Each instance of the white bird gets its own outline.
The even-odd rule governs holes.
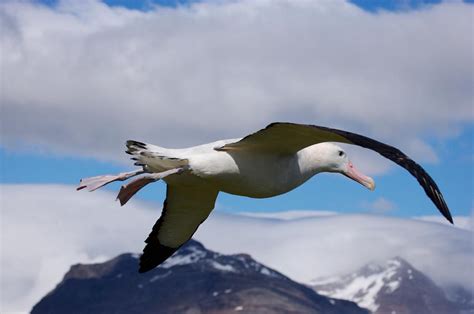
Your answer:
[[[141,169],[116,175],[98,176],[81,180],[78,190],[85,188],[91,192],[113,181],[123,181],[138,175],[134,181],[122,186],[117,198],[123,206],[136,192],[147,184],[162,179],[167,183],[167,190],[162,213],[145,242],[147,243],[140,258],[139,272],[149,271],[163,262],[191,238],[199,226],[208,216],[214,207],[217,196],[220,191],[232,194],[256,198],[268,198],[291,191],[315,175],[322,172],[331,172],[340,173],[358,182],[372,191],[375,187],[373,179],[358,172],[342,148],[329,142],[337,142],[358,145],[375,151],[406,169],[416,178],[427,194],[445,218],[453,223],[452,217],[440,191],[434,181],[423,168],[396,148],[355,133],[319,126],[277,122],[269,125],[264,129],[240,139],[223,140],[203,145],[182,149],[168,149],[135,141],[127,141],[127,152]]]

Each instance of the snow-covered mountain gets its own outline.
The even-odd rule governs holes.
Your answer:
[[[449,300],[444,291],[440,288],[429,278],[400,257],[396,257],[381,263],[370,263],[353,273],[340,276],[314,279],[310,285],[320,294],[332,297],[354,301],[360,306],[368,309],[376,314],[453,314],[460,313],[459,304]]]
[[[306,286],[295,282],[278,272],[259,263],[246,254],[224,255],[207,250],[198,242],[191,240],[161,266],[144,274],[138,274],[138,256],[133,254],[123,254],[104,263],[94,264],[78,264],[73,266],[54,290],[44,297],[32,310],[32,314],[45,313],[173,313],[282,313],[369,314],[366,310],[359,307],[353,302],[335,299],[319,295]]]

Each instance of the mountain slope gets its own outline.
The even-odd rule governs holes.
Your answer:
[[[451,285],[443,288],[445,292],[448,299],[457,306],[461,314],[474,314],[474,295],[472,291],[474,287],[474,280],[472,286],[471,284],[471,289],[458,285]]]
[[[316,279],[312,283],[313,288],[319,293],[328,296],[350,300],[356,302],[359,306],[367,308],[376,314],[454,314],[459,313],[458,308],[448,300],[445,294],[434,282],[421,272],[415,269],[407,262],[401,258],[397,257],[389,260],[382,264],[371,263],[351,274],[336,277]]]
[[[34,306],[32,313],[209,313],[342,313],[367,314],[366,310],[360,308],[352,302],[333,299],[318,295],[312,290],[255,261],[248,255],[243,254],[233,255],[223,255],[207,250],[199,242],[191,241],[161,266],[145,274],[137,274],[138,255],[124,254],[104,263],[87,265],[74,265],[55,289]]]

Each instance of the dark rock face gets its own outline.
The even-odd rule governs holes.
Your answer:
[[[312,290],[257,262],[247,255],[223,255],[207,250],[197,241],[191,241],[159,267],[142,275],[137,272],[138,257],[131,254],[124,254],[104,263],[88,265],[74,265],[55,289],[34,306],[32,314],[47,313],[315,313],[368,314],[366,310],[359,308],[355,303],[321,296]]]
[[[401,258],[397,257],[389,260],[382,264],[368,264],[356,272],[351,274],[337,277],[315,280],[313,286],[318,293],[337,298],[341,298],[354,301],[361,307],[366,307],[376,314],[460,314],[459,307],[448,299],[443,290],[436,285],[432,280]]]
[[[447,297],[452,303],[456,304],[461,314],[474,314],[474,296],[472,290],[474,287],[474,282],[472,282],[471,289],[458,285],[451,285],[444,288],[444,290],[446,293]]]

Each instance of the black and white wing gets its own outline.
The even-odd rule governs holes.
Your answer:
[[[140,258],[140,263],[139,272],[142,273],[151,270],[166,260],[185,243],[189,240],[196,231],[199,226],[208,216],[214,207],[215,201],[219,191],[204,185],[182,186],[172,186],[168,185],[162,213],[145,242],[147,243]]]
[[[306,147],[323,142],[337,142],[356,145],[373,150],[404,168],[414,176],[423,188],[428,197],[431,199],[443,216],[453,224],[453,220],[448,207],[436,183],[422,167],[398,149],[365,136],[354,133],[336,129],[314,125],[307,125],[291,123],[276,122],[269,125],[265,128],[255,133],[249,135],[237,142],[224,145],[216,150],[229,152],[247,150],[275,153],[284,154],[292,154]]]

